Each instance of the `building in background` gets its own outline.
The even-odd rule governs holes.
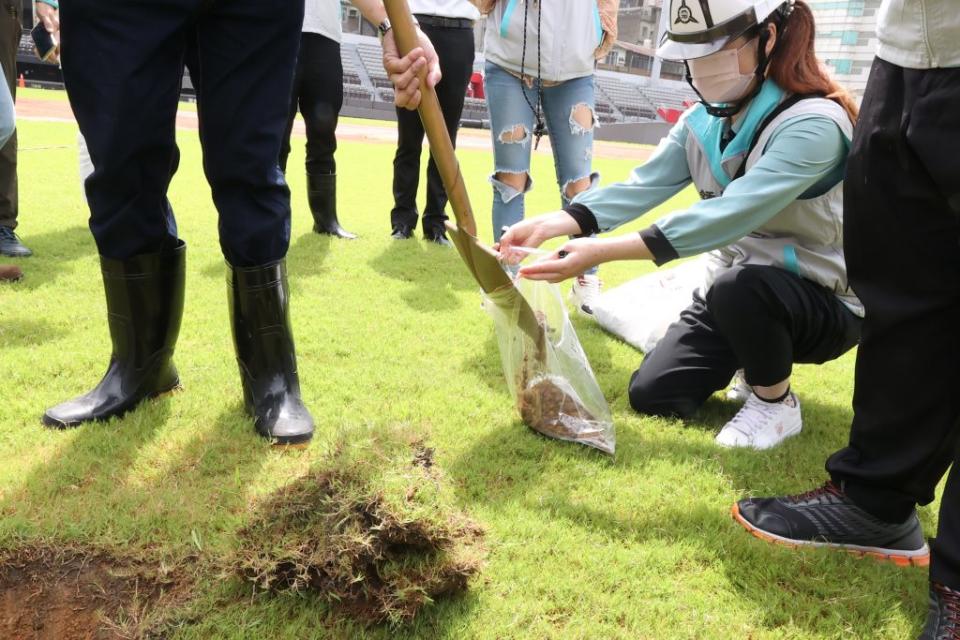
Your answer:
[[[810,0],[816,23],[816,52],[837,80],[855,95],[858,100],[862,98],[870,68],[877,48],[876,27],[876,15],[882,0]]]
[[[815,16],[817,28],[815,46],[818,55],[838,81],[852,92],[858,99],[862,97],[870,67],[876,51],[876,15],[882,0],[807,0]],[[618,24],[620,46],[614,49],[601,64],[602,68],[641,75],[651,75],[652,57],[658,43],[662,7],[664,0],[621,0]],[[680,79],[684,77],[683,65],[664,62],[660,76],[669,79]]]
[[[341,24],[343,32],[371,36],[378,36],[377,28],[366,20],[358,9],[353,6],[348,0],[340,0],[341,8]]]
[[[646,76],[650,76],[655,67],[654,56],[658,44],[663,0],[621,0],[618,18],[618,41],[616,46],[599,65],[602,69]],[[661,66],[660,77],[679,80],[684,78],[683,64],[664,61]]]

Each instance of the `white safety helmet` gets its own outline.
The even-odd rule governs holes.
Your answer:
[[[705,57],[722,49],[727,43],[760,26],[769,17],[777,11],[784,17],[792,11],[795,0],[669,0],[669,26],[663,36],[657,52],[658,57],[671,61],[683,61]]]

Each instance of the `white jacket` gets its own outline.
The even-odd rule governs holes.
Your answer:
[[[593,74],[595,54],[603,39],[603,29],[597,3],[589,0],[500,0],[490,12],[486,23],[485,44],[485,59],[518,74],[522,65],[525,75],[538,77],[538,11],[541,25],[539,42],[540,56],[540,75],[544,81],[560,82]],[[526,17],[526,56],[523,55],[525,13]]]
[[[960,3],[955,0],[884,0],[879,12],[877,30],[879,44],[877,55],[884,60],[904,68],[923,69],[950,67],[960,67]]]
[[[305,33],[313,33],[321,35],[339,43],[342,39],[341,18],[341,6],[338,0],[306,0],[304,18],[302,30]]]

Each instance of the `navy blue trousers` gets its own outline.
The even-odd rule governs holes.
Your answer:
[[[255,266],[279,260],[287,253],[290,231],[290,193],[278,165],[303,17],[303,3],[280,0],[70,0],[61,9],[63,73],[71,105],[96,169],[84,184],[91,211],[90,226],[101,254],[114,260],[159,251],[177,240],[177,226],[166,192],[180,160],[175,140],[175,118],[187,51],[191,49],[191,76],[197,78],[199,125],[205,172],[219,216],[220,245],[225,258],[234,266]]]

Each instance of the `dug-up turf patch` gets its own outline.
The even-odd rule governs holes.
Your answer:
[[[171,570],[116,557],[102,551],[31,546],[0,552],[0,637],[4,640],[122,640],[142,637],[146,632],[155,611],[174,597],[179,583]]]
[[[369,433],[342,438],[331,456],[263,501],[254,511],[250,524],[240,531],[235,571],[262,590],[314,592],[338,611],[362,622],[398,625],[411,621],[423,608],[438,599],[462,593],[481,566],[484,554],[481,528],[453,506],[452,494],[434,461],[432,450],[395,432]]]

